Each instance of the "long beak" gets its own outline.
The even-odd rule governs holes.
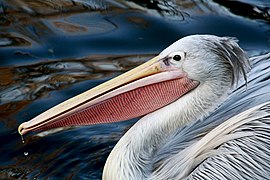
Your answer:
[[[178,69],[172,67],[166,63],[164,59],[157,56],[142,65],[96,87],[74,97],[46,111],[29,121],[22,123],[18,128],[18,132],[22,135],[30,131],[44,130],[58,127],[80,125],[86,125],[115,122],[125,120],[144,115],[162,107],[174,101],[189,91],[195,88],[199,83],[187,78],[187,74]]]

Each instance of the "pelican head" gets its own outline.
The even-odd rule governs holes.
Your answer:
[[[244,77],[249,67],[247,57],[234,38],[224,37],[219,37],[212,35],[192,35],[183,38],[177,41],[168,47],[155,57],[144,64],[92,89],[87,91],[72,98],[48,110],[29,121],[21,124],[18,129],[20,134],[24,134],[30,131],[43,130],[65,126],[98,124],[103,123],[110,123],[129,119],[147,114],[163,107],[176,101],[186,94],[201,86],[210,86],[217,85],[216,93],[220,96],[227,92],[230,83],[237,82],[242,73]]]
[[[192,79],[200,82],[200,84],[218,79],[222,76],[224,83],[230,82],[232,84],[237,83],[241,75],[245,76],[249,68],[249,63],[248,59],[242,49],[238,46],[236,38],[226,37],[219,37],[212,35],[191,35],[183,38],[177,41],[161,52],[160,56],[165,58],[168,57],[171,65],[177,67],[183,71],[188,73],[188,77]],[[174,59],[180,56],[181,58],[179,61]]]
[[[116,145],[110,154],[105,165],[103,175],[103,179],[143,179],[149,177],[150,172],[149,167],[149,163],[160,145],[165,141],[168,136],[187,123],[204,117],[216,108],[219,104],[223,102],[232,86],[237,83],[240,77],[244,77],[249,69],[249,62],[244,52],[238,45],[236,39],[225,37],[219,37],[212,35],[192,35],[183,38],[177,41],[164,50],[157,56],[145,63],[119,76],[96,87],[74,97],[46,111],[29,121],[23,123],[19,126],[18,130],[21,135],[31,131],[41,131],[58,127],[110,123],[126,120],[139,116],[143,116],[120,140]]]

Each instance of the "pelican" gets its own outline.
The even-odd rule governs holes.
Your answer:
[[[21,124],[18,128],[19,133],[23,135],[31,131],[43,131],[58,127],[112,123],[142,116],[140,120],[128,130],[115,146],[108,157],[103,170],[103,180],[140,180],[147,179],[151,180],[202,179],[270,179],[270,70],[270,53],[249,59],[245,53],[239,46],[235,38],[227,37],[219,37],[212,35],[189,35],[175,42],[164,50],[157,56],[145,63],[115,78],[70,99],[46,111],[29,121]]]

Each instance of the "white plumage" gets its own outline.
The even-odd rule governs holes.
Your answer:
[[[20,135],[31,131],[44,130],[57,127],[77,125],[87,125],[120,121],[141,115],[145,115],[132,127],[126,133],[118,142],[108,157],[103,172],[103,180],[148,180],[209,179],[270,179],[270,63],[270,53],[248,59],[245,53],[238,45],[236,39],[227,37],[219,37],[211,35],[191,35],[183,38],[174,43],[163,51],[156,57],[144,64],[111,80],[66,101],[48,110],[29,121],[21,124],[18,129]]]
[[[270,108],[270,82],[269,78],[270,64],[270,54],[252,58],[248,60],[232,38],[219,38],[215,36],[203,36],[199,35],[187,37],[176,42],[162,52],[160,56],[164,57],[173,52],[187,52],[187,57],[178,66],[188,73],[189,77],[200,81],[200,86],[173,103],[143,117],[123,136],[111,153],[104,168],[103,179],[212,179],[270,179]],[[247,83],[243,78],[249,70],[249,63],[252,63],[252,68],[248,75]]]

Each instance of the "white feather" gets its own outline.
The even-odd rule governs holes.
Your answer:
[[[270,77],[265,74],[255,76],[256,72],[263,70],[269,72],[270,66],[268,61],[267,68],[259,63],[266,65],[266,61],[257,61],[256,57],[251,60],[255,66],[249,76],[249,80],[252,85],[249,89],[244,87],[244,81],[240,81],[240,76],[245,78],[249,67],[249,63],[244,53],[232,38],[224,38],[208,35],[195,35],[183,38],[161,52],[160,56],[165,57],[175,52],[184,52],[186,58],[173,65],[187,72],[189,77],[200,82],[199,86],[173,103],[147,115],[138,121],[120,140],[110,154],[104,167],[103,180],[129,180],[152,179],[220,179],[247,178],[252,177],[256,179],[266,175],[270,170],[268,166],[270,162],[270,141],[264,142],[270,135],[269,112],[269,107],[264,103],[270,100],[270,93],[264,91],[268,87],[264,76]],[[236,84],[240,82],[240,87],[231,94],[231,83]],[[244,175],[236,168],[241,168],[245,171]],[[257,158],[252,152],[260,153]],[[249,100],[254,100],[254,104],[250,104]],[[260,59],[269,58],[270,54]],[[259,100],[264,95],[265,99]],[[223,102],[223,106],[219,107]]]

